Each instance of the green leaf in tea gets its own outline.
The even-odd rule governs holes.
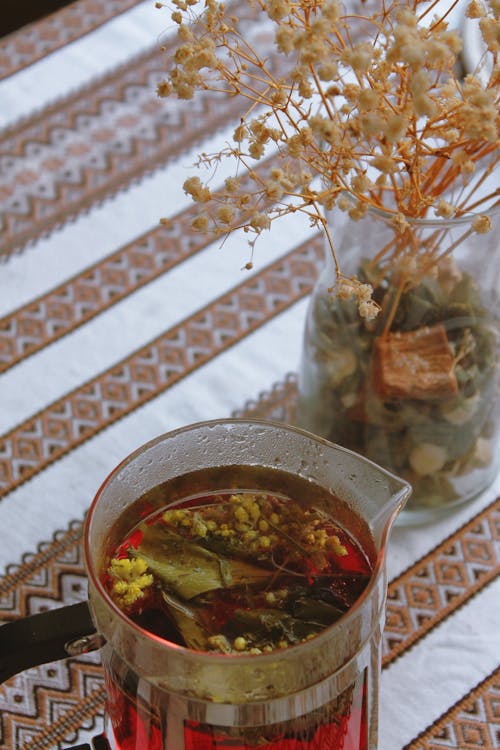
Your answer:
[[[324,629],[325,625],[321,623],[316,623],[294,617],[286,612],[276,609],[259,609],[249,610],[237,609],[227,624],[228,628],[236,634],[245,638],[248,644],[252,643],[253,647],[262,648],[267,645],[278,644],[282,647],[300,642]]]
[[[163,590],[161,594],[166,610],[168,614],[175,624],[186,646],[196,650],[207,650],[208,646],[208,641],[210,634],[201,622],[200,613],[194,608],[189,606],[177,599],[169,593]]]
[[[324,627],[329,626],[335,622],[344,614],[346,610],[324,601],[311,596],[301,596],[296,599],[293,605],[293,613],[294,617],[307,622],[316,627]]]
[[[251,585],[264,582],[271,577],[272,571],[253,565],[242,560],[226,558],[196,543],[189,540],[162,524],[145,525],[144,536],[137,550],[132,550],[132,554],[140,555],[146,562],[150,571],[169,589],[186,600],[211,590],[241,585]]]

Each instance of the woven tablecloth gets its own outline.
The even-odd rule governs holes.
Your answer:
[[[293,421],[303,324],[308,297],[322,261],[322,241],[302,218],[295,216],[272,229],[267,240],[256,246],[252,271],[243,270],[250,254],[244,236],[213,244],[189,228],[197,211],[181,187],[200,151],[217,151],[230,135],[242,109],[238,100],[213,102],[208,94],[189,102],[157,99],[156,85],[163,75],[165,58],[159,47],[173,44],[172,31],[151,0],[80,0],[0,41],[0,340],[0,620],[4,622],[86,598],[81,545],[82,519],[97,489],[110,470],[136,447],[163,432],[196,421],[238,414]],[[394,529],[388,552],[389,586],[381,683],[380,750],[471,750],[500,747],[500,548],[500,478],[487,492],[457,512],[427,526]],[[99,656],[91,654],[26,671],[0,687],[0,747],[6,750],[46,750],[83,742],[102,731],[104,691]]]

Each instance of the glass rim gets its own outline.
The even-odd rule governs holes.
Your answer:
[[[272,428],[301,435],[313,441],[360,458],[363,462],[372,466],[400,487],[396,496],[404,500],[411,493],[411,486],[406,481],[361,455],[298,427],[270,420],[238,418],[223,418],[201,421],[183,426],[162,434],[143,444],[126,456],[107,476],[98,489],[90,506],[86,517],[84,529],[84,555],[88,576],[101,600],[124,625],[144,639],[156,644],[166,651],[174,652],[189,660],[203,661],[209,663],[269,663],[279,654],[280,658],[292,658],[300,652],[319,648],[330,639],[331,632],[340,625],[344,626],[355,618],[376,587],[384,569],[388,537],[395,517],[400,509],[396,507],[389,515],[384,525],[369,582],[361,594],[350,608],[336,621],[322,630],[309,640],[261,654],[223,653],[194,649],[172,642],[145,629],[128,617],[107,592],[92,561],[93,556],[90,547],[90,533],[93,516],[103,493],[113,479],[124,467],[132,464],[135,459],[149,449],[168,439],[205,427],[234,424],[241,425],[247,424]],[[367,637],[359,646],[357,652],[361,651],[376,626],[374,622]]]
[[[350,219],[353,221],[361,221],[368,215],[372,215],[392,223],[396,216],[401,214],[406,222],[411,226],[435,229],[446,229],[471,223],[476,217],[485,215],[489,217],[495,216],[500,213],[500,200],[498,200],[483,210],[475,212],[471,210],[459,216],[426,218],[412,217],[400,212],[392,212],[382,207],[376,206],[368,206],[366,213],[362,214],[358,219]],[[332,208],[325,211],[327,216],[336,210],[340,210],[337,204]],[[355,199],[354,194],[345,189],[341,194]],[[490,231],[494,233],[494,228]]]

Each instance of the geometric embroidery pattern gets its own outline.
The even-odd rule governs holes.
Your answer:
[[[277,383],[268,391],[261,392],[255,400],[248,400],[242,409],[234,411],[232,416],[238,418],[267,419],[290,424],[294,424],[295,409],[297,397],[297,376],[293,373],[289,373],[282,382]]]
[[[193,102],[164,105],[155,98],[155,86],[164,73],[163,56],[156,47],[118,69],[0,134],[0,232],[3,255],[14,252],[178,155],[237,116],[239,108],[233,99],[213,102],[202,95]],[[163,392],[166,388],[310,292],[324,247],[316,237],[88,383],[53,404],[0,439],[0,497],[130,411]],[[383,635],[383,664],[385,668],[500,574],[500,502],[499,498],[388,585],[386,628]],[[0,371],[6,368],[89,319],[195,250],[186,235],[176,234],[193,215],[188,211],[181,215],[177,227],[155,229],[85,272],[89,276],[72,279],[70,306],[61,289],[0,321]],[[102,672],[97,653],[38,667],[15,676],[0,688],[0,749],[39,750],[76,741],[79,727],[99,731],[104,699]],[[11,564],[0,582],[0,620],[5,622],[86,598],[86,579],[82,556],[82,521],[75,521],[17,564]],[[0,79],[14,73],[136,5],[141,0],[82,0],[0,41]],[[500,747],[500,670],[496,670],[408,745],[404,750],[491,750]],[[293,423],[297,382],[293,375],[245,406],[236,416],[261,417]]]
[[[169,227],[159,226],[135,240],[98,263],[89,267],[63,284],[0,320],[0,373],[5,371],[25,358],[74,330],[111,306],[204,247],[210,241],[202,235],[191,230],[190,224],[198,211],[193,207],[174,219]]]
[[[93,728],[102,711],[103,683],[99,655],[94,653],[75,659],[52,663],[28,670],[6,682],[0,692],[0,747],[6,750],[28,747],[43,750],[61,738],[70,743],[75,739],[77,729],[82,726]],[[8,566],[7,575],[0,581],[0,620],[6,621],[33,614],[64,604],[72,604],[86,598],[87,586],[81,548],[82,522],[73,522],[66,531],[57,532],[51,542],[40,544],[35,555],[25,555],[21,566]]]
[[[500,567],[498,556],[489,552],[497,546],[500,534],[499,514],[500,499],[497,499],[473,519],[388,585],[388,614],[383,640],[383,664],[384,668],[425,635],[439,622],[461,606],[499,573]],[[42,750],[51,743],[72,742],[78,728],[84,726],[91,729],[101,722],[104,698],[101,674],[94,654],[85,657],[42,667],[14,677],[0,691],[0,712],[3,716],[0,726],[0,740],[6,744],[1,747]],[[0,620],[10,621],[47,608],[74,602],[85,596],[86,584],[81,545],[82,523],[76,520],[64,531],[58,532],[51,542],[40,545],[35,554],[26,555],[20,565],[9,565],[6,576],[0,582]],[[232,416],[255,418],[265,418],[292,422],[297,392],[296,376],[290,375],[282,382],[248,403]],[[493,748],[497,745],[467,745],[468,741],[480,731],[476,719],[473,729],[462,722],[460,730],[439,729],[448,744],[411,745],[411,750],[447,748]],[[419,623],[416,638],[411,630],[404,635],[397,629],[398,638],[394,638],[394,621],[399,608],[401,620]],[[437,571],[431,595],[421,594],[422,571],[430,566]],[[465,578],[452,572],[459,561],[459,548],[462,556],[477,572]],[[482,715],[493,726],[498,709],[493,697]],[[433,617],[419,618],[423,604],[429,607],[429,600],[442,608],[433,611]],[[449,596],[450,580],[455,587],[458,579],[461,583],[460,596]],[[407,596],[404,600],[397,596],[403,584]],[[454,736],[460,737],[457,745]]]
[[[460,750],[497,750],[500,746],[500,667],[480,683],[429,727],[410,743],[405,746],[402,750],[449,750],[453,748]]]
[[[0,319],[0,374],[24,359],[71,332],[134,292],[207,246],[212,238],[202,233],[194,231],[191,226],[193,219],[199,215],[199,208],[193,205],[176,215],[170,217],[168,225],[158,225],[108,256],[83,270],[57,287]],[[274,161],[269,158],[255,171],[263,174],[270,169]]]
[[[80,728],[92,729],[102,722],[104,694],[102,669],[95,653],[77,659],[69,659],[64,662],[55,662],[33,670],[29,670],[4,684],[5,699],[1,700],[2,710],[2,721],[0,727],[0,749],[5,750],[44,750],[63,740],[65,744],[75,741]]]
[[[91,380],[64,396],[5,435],[0,440],[0,496],[3,496],[82,443],[130,412],[146,403],[210,359],[228,348],[289,307],[310,292],[316,278],[323,251],[322,236],[317,234],[278,260],[164,333],[148,344]]]
[[[101,720],[104,698],[101,673],[96,655],[91,655],[40,667],[13,677],[0,690],[0,740],[5,748],[24,748],[28,736],[30,750],[42,750],[50,743],[71,741],[80,726],[93,727]],[[56,606],[80,600],[85,596],[86,582],[81,545],[82,523],[74,521],[66,531],[58,532],[50,543],[41,545],[36,555],[26,555],[21,565],[11,565],[0,585],[0,620],[9,621]],[[456,709],[456,713],[465,711],[465,719],[460,718],[460,728],[439,727],[429,737],[430,744],[411,744],[407,750],[449,748],[460,750],[498,747],[494,744],[467,744],[472,738],[493,732],[498,716],[498,681],[493,685],[494,691],[480,710],[471,698],[469,707]],[[276,396],[277,409],[287,420],[290,415],[290,397],[294,397],[294,378],[290,377],[257,402],[249,402],[248,408],[234,415],[250,417],[271,417],[273,410],[272,395]],[[408,638],[406,644],[398,641],[397,652],[390,654],[390,639],[383,637],[384,668],[398,655],[413,645],[413,639]],[[483,525],[485,518],[494,526],[500,500],[498,499],[474,518],[470,524]],[[421,560],[405,573],[407,581],[418,580]],[[439,545],[425,559],[433,558],[438,567],[443,555],[443,545]],[[458,545],[469,535],[469,523],[452,537]],[[419,638],[423,637],[431,629],[428,621],[420,626]],[[399,578],[389,583],[389,600],[393,597]],[[447,607],[440,620],[455,611]],[[463,596],[461,601],[453,600],[456,607],[464,603]],[[480,580],[483,587],[489,577],[483,576]],[[470,588],[468,598],[478,590]],[[408,604],[410,618],[415,614]],[[497,562],[495,568],[497,575],[500,567]],[[441,744],[431,744],[440,738]],[[271,408],[266,412],[266,402]]]
[[[2,254],[6,256],[67,222],[71,218],[162,166],[237,119],[244,109],[236,98],[203,93],[186,102],[173,98],[164,103],[156,96],[156,85],[164,77],[165,55],[156,46],[113,71],[0,133],[0,233]],[[250,17],[245,22],[251,43],[259,44],[261,25]],[[164,43],[170,54],[178,43],[175,36]],[[239,0],[240,9],[249,17],[249,5]]]
[[[499,499],[445,540],[435,549],[390,583],[386,609],[386,623],[383,637],[385,654],[383,662],[385,666],[393,661],[452,612],[456,610],[480,589],[497,577],[500,571],[500,501]]]
[[[69,43],[87,34],[101,25],[136,5],[143,0],[108,0],[104,3],[94,0],[79,0],[38,21],[33,22],[10,34],[0,41],[0,80],[33,63]]]
[[[81,553],[82,521],[73,521],[66,530],[56,532],[51,542],[41,542],[36,553],[25,555],[22,564],[8,566],[6,573],[0,580],[0,621],[8,621],[37,613],[63,601],[69,605],[86,597],[86,582]]]

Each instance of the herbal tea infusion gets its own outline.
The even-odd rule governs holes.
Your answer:
[[[357,600],[371,579],[372,565],[360,544],[323,509],[327,493],[305,481],[291,480],[298,499],[284,492],[233,488],[226,490],[195,492],[180,501],[157,508],[162,499],[169,501],[168,483],[145,494],[141,507],[151,509],[114,549],[103,576],[104,585],[115,603],[141,628],[172,643],[195,650],[232,656],[265,655],[306,642],[341,618]],[[185,746],[193,750],[227,748],[234,750],[318,750],[329,747],[339,750],[365,750],[367,746],[366,709],[366,676],[363,672],[337,696],[295,719],[238,729],[187,721],[183,728]],[[106,675],[109,714],[116,746],[119,750],[140,746],[144,750],[163,748],[161,724],[154,707],[141,701],[134,676],[116,656]],[[273,485],[289,489],[290,479],[284,473],[273,471]],[[252,471],[240,469],[243,487],[251,483]],[[198,486],[202,474],[193,475],[193,487]]]
[[[358,543],[322,511],[302,505],[287,497],[263,492],[229,490],[191,497],[179,506],[162,509],[139,523],[115,551],[105,576],[105,583],[111,596],[121,609],[139,625],[168,640],[195,649],[234,653],[260,654],[303,642],[334,622],[346,612],[363,591],[370,577],[370,564]]]

